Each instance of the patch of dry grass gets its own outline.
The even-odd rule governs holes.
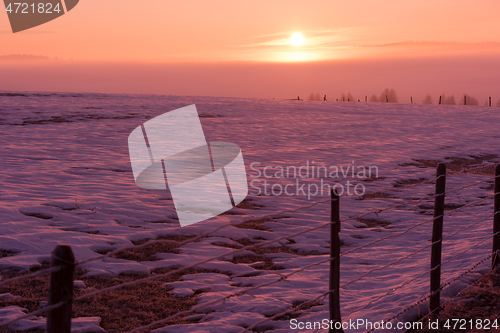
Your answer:
[[[258,210],[264,207],[265,206],[254,203],[252,199],[247,198],[231,209],[219,215],[246,215],[246,212],[243,210]],[[256,229],[259,230],[264,230],[262,229]]]
[[[276,220],[290,218],[290,216],[283,216],[285,215],[273,218],[267,218],[261,219],[257,218],[252,220],[237,224],[234,225],[235,227],[243,229],[248,229],[266,231],[270,229],[262,225],[267,222],[276,222]]]
[[[0,248],[0,258],[6,257],[13,256],[19,253],[20,252],[7,250],[1,250]]]
[[[2,327],[0,327],[0,333],[15,333],[20,332],[8,328]],[[42,333],[46,332],[45,330],[37,329],[31,329],[33,330],[29,330],[21,331],[24,333]]]
[[[361,196],[360,196],[358,200],[364,200],[377,199],[390,198],[392,197],[388,194],[383,192],[372,192],[370,193],[366,193]]]
[[[494,154],[486,154],[488,155],[474,156],[468,156],[471,158],[455,157],[445,157],[446,162],[445,162],[447,169],[447,173],[451,174],[460,172],[464,169],[471,168],[475,166],[479,165],[486,161],[487,162],[493,162],[499,158],[499,156]],[[436,168],[440,161],[434,160],[419,159],[415,159],[415,163],[405,163],[400,166],[406,166],[429,167]],[[494,176],[495,172],[495,164],[484,169],[471,171],[471,173],[485,175]]]
[[[257,210],[262,208],[265,206],[254,203],[253,204],[253,200],[249,198],[245,199],[237,205],[234,207],[241,210],[241,209],[246,210]],[[242,212],[236,211],[233,209],[230,210],[225,212],[220,215],[244,215],[244,213]]]
[[[444,206],[443,205],[445,211],[452,210],[454,210],[462,207],[466,205],[465,204],[453,203],[445,203]],[[424,210],[434,210],[434,204],[432,203],[422,203],[424,204],[419,204],[417,207]]]
[[[478,282],[467,288],[459,294],[459,298],[451,302],[445,303],[438,316],[432,320],[440,319],[441,327],[437,330],[430,330],[424,326],[425,330],[420,330],[417,332],[500,332],[500,329],[490,328],[490,330],[482,330],[466,328],[467,329],[453,329],[453,323],[450,330],[441,326],[449,319],[465,319],[466,321],[480,319],[490,319],[492,323],[497,318],[497,323],[500,327],[500,269],[485,274]],[[426,318],[423,323],[427,323]],[[413,333],[418,331],[409,331]]]
[[[98,316],[102,318],[101,327],[107,330],[113,329],[117,332],[124,332],[170,316],[178,312],[190,309],[196,302],[196,297],[178,298],[169,293],[171,288],[163,287],[162,284],[178,280],[180,276],[173,276],[165,279],[152,280],[99,295],[94,298],[84,299],[74,304],[73,317],[83,317]],[[81,278],[88,287],[100,289],[139,279],[139,276],[121,275],[116,277],[95,277]],[[182,318],[177,318],[168,324],[179,324],[189,322]],[[200,272],[192,270],[183,272],[183,274],[194,274]],[[75,290],[75,296],[80,296],[85,291]],[[165,326],[161,325],[155,328]]]
[[[274,222],[274,219],[266,218],[268,219],[261,219],[263,220],[258,219],[247,221],[239,224],[233,225],[236,227],[242,229],[248,229],[266,231],[270,229],[263,226],[263,224],[267,222]]]
[[[73,317],[90,317],[97,316],[102,318],[100,326],[107,330],[114,330],[118,332],[125,332],[137,327],[162,319],[178,312],[190,309],[196,302],[196,293],[194,296],[181,298],[173,296],[170,292],[171,288],[161,286],[165,283],[177,281],[185,274],[207,273],[213,271],[189,269],[166,278],[145,282],[105,293],[92,298],[84,299],[73,304]],[[0,300],[0,307],[9,306],[18,306],[26,309],[30,312],[40,309],[40,301],[48,301],[49,275],[14,282],[0,288],[0,293],[10,293],[21,298],[16,299]],[[88,288],[101,289],[132,281],[145,276],[121,275],[114,277],[95,276],[85,277],[85,271],[77,267],[75,274],[75,279],[82,280]],[[179,317],[168,324],[181,324],[191,322]],[[18,275],[15,271],[1,273],[6,279]],[[86,290],[74,289],[75,298],[84,294]],[[158,269],[153,272],[159,274],[166,273],[169,269]],[[1,333],[10,333],[14,331],[2,328]]]
[[[119,252],[111,257],[115,258],[136,261],[152,261],[161,260],[154,256],[158,253],[170,253],[179,254],[178,246],[179,247],[177,242],[182,242],[189,239],[193,238],[195,236],[163,236],[156,239],[157,240],[163,240],[167,242],[155,243],[146,245],[140,248],[132,248]],[[141,241],[133,242],[134,245],[141,245],[147,242],[149,240],[147,239]]]
[[[155,244],[150,244],[138,249],[137,248],[133,248],[122,251],[112,256],[114,258],[129,260],[138,261],[152,261],[161,260],[155,256],[156,254],[161,253],[171,253],[178,254],[179,252],[177,243],[153,243]]]
[[[49,279],[48,276],[41,276],[32,278],[22,281],[18,281],[10,283],[0,288],[0,294],[6,293],[10,293],[15,296],[21,296],[21,298],[15,299],[0,299],[0,307],[15,305],[26,309],[30,312],[40,309],[39,302],[48,300]],[[6,278],[10,278],[16,276],[15,274],[2,272],[2,275]]]
[[[385,228],[392,223],[382,220],[377,219],[365,218],[358,218],[357,221],[366,225],[366,227],[361,226],[357,228],[372,228],[380,226]]]
[[[284,253],[303,256],[314,255],[322,255],[317,251],[302,251],[288,247],[283,245],[284,246],[261,247],[253,248],[251,251],[257,255],[262,256],[265,254],[271,254]],[[257,244],[258,242],[252,240],[246,239],[241,239],[236,241],[243,246],[247,246]],[[217,244],[213,244],[224,247],[238,249],[242,246],[237,246],[226,244],[220,244],[222,243]],[[295,241],[289,239],[290,244],[295,244]],[[343,244],[341,241],[341,245]]]

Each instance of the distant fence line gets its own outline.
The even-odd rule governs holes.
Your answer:
[[[453,93],[451,96],[443,94],[438,97],[437,105],[460,105],[479,106],[500,107],[500,100],[496,101],[496,105],[493,105],[492,97],[490,95],[482,106],[477,98],[467,94],[463,94],[457,102]],[[356,98],[349,93],[347,94],[342,94],[340,98],[335,98],[335,102],[367,102],[390,103],[400,103],[394,90],[394,89],[383,92],[380,96],[373,95],[369,98],[367,94],[362,98]],[[420,100],[414,99],[414,96],[410,96],[408,100],[404,99],[411,104],[419,104],[428,105],[435,104],[431,95],[428,93],[425,97],[419,96]],[[328,101],[327,95],[323,95],[311,93],[307,99],[310,101]],[[299,95],[297,98],[291,100],[302,100]]]
[[[401,203],[340,220],[340,197],[334,189],[331,193],[331,198],[316,202],[303,206],[257,217],[251,216],[239,220],[236,224],[257,219],[262,220],[305,209],[327,202],[331,202],[331,216],[328,222],[277,238],[250,245],[161,274],[155,275],[88,293],[73,299],[73,273],[76,266],[108,257],[127,249],[137,249],[155,243],[174,243],[179,246],[194,242],[232,224],[228,223],[189,239],[181,242],[166,240],[151,240],[141,245],[128,246],[116,249],[106,254],[75,262],[71,247],[66,245],[57,245],[52,254],[51,267],[37,272],[1,281],[0,287],[9,283],[50,273],[49,303],[46,307],[0,324],[0,326],[7,326],[22,320],[47,312],[47,333],[69,333],[71,325],[72,303],[110,291],[147,281],[164,278],[211,261],[217,260],[236,253],[248,250],[330,226],[330,255],[325,259],[294,270],[286,275],[277,271],[270,272],[279,276],[276,280],[245,288],[233,293],[205,303],[195,305],[191,309],[177,313],[167,318],[134,329],[129,332],[138,332],[192,313],[205,307],[287,279],[296,274],[312,267],[329,262],[330,266],[328,291],[310,300],[304,301],[283,312],[262,320],[242,330],[241,333],[248,332],[266,322],[290,314],[300,314],[309,310],[302,307],[322,302],[328,295],[330,318],[334,323],[340,323],[340,327],[336,326],[329,332],[342,332],[340,290],[350,284],[357,282],[373,272],[390,267],[432,246],[431,259],[431,269],[369,302],[362,307],[351,312],[343,317],[348,317],[354,313],[364,310],[370,305],[423,276],[430,273],[430,292],[411,305],[391,317],[389,321],[396,319],[402,314],[429,299],[429,316],[439,312],[440,306],[440,291],[450,284],[467,274],[492,257],[492,268],[497,267],[500,263],[500,165],[496,166],[494,195],[485,197],[445,212],[444,207],[444,195],[486,182],[481,180],[445,192],[446,178],[446,164],[438,164],[436,178],[430,181],[404,186],[406,188],[435,182],[435,194],[423,197],[417,200],[405,200]],[[434,197],[434,212],[432,218],[412,225],[401,232],[393,233],[344,252],[340,254],[340,240],[341,222],[358,219],[364,216],[394,209],[401,206],[414,205]],[[433,221],[432,243],[383,266],[375,268],[340,286],[340,257],[394,237],[400,236],[419,226]],[[469,251],[488,240],[493,239],[492,253],[452,280],[441,284],[441,253],[443,240],[454,236],[486,220],[493,217],[493,234],[447,260],[446,263]],[[494,197],[494,212],[488,216],[473,223],[443,238],[442,234],[444,217],[464,208],[472,206]],[[485,165],[461,171],[465,173],[491,166]]]

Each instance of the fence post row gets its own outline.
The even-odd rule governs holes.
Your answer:
[[[431,264],[430,279],[430,292],[432,293],[430,297],[430,309],[431,313],[440,308],[440,294],[439,290],[440,286],[441,262],[442,242],[443,219],[444,213],[445,190],[446,176],[446,164],[440,163],[437,168],[436,179],[434,214],[432,236]]]
[[[72,304],[73,292],[74,262],[74,257],[72,249],[69,245],[57,245],[52,254],[51,267],[63,266],[62,269],[51,273],[49,292],[49,297],[48,306],[62,302],[66,302],[61,306],[53,310],[47,312],[47,333],[71,333]]]
[[[340,294],[340,242],[339,233],[341,228],[340,221],[340,198],[335,188],[331,190],[331,216],[330,237],[330,259],[329,292],[329,300],[330,322],[341,322],[340,301],[339,292]],[[330,325],[329,333],[343,333],[342,328],[338,329]]]
[[[75,264],[73,252],[69,245],[57,245],[52,252],[52,267],[64,267],[59,270],[51,273],[48,306],[61,302],[65,302],[63,305],[47,312],[47,333],[71,333],[71,326],[74,270]],[[431,314],[440,309],[440,285],[441,263],[443,221],[444,213],[446,174],[446,165],[441,163],[437,165],[435,192],[435,197],[432,239],[430,282],[430,290],[431,294],[429,305]],[[341,229],[340,216],[340,197],[335,189],[331,189],[331,196],[330,258],[329,287],[329,303],[330,321],[334,323],[341,322],[340,299],[340,242],[339,233]],[[500,164],[497,164],[495,173],[493,233],[493,243],[492,270],[500,265]],[[343,333],[342,327],[336,329],[334,325],[330,325],[329,333]]]
[[[494,207],[493,230],[493,244],[492,269],[494,269],[499,265],[500,261],[500,212],[499,214],[500,208],[500,163],[496,168],[495,174],[494,197]]]

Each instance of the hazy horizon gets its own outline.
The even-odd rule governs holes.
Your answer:
[[[400,103],[409,103],[412,96],[414,103],[421,103],[427,94],[431,94],[436,104],[440,94],[455,95],[458,101],[463,94],[468,94],[478,99],[481,106],[491,95],[494,105],[500,98],[500,84],[494,69],[499,68],[500,60],[494,56],[463,55],[465,56],[422,58],[362,59],[291,63],[236,62],[200,63],[160,63],[85,61],[55,59],[30,61],[0,61],[0,69],[4,75],[0,76],[0,90],[19,91],[50,91],[73,92],[124,93],[174,95],[284,99],[301,97],[306,100],[311,93],[318,93],[332,101],[344,94],[350,93],[357,99],[364,100],[365,96],[378,95],[386,88],[395,89]]]

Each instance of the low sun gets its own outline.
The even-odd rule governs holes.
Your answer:
[[[304,37],[299,33],[294,33],[290,39],[290,43],[295,46],[299,46],[303,45],[304,41]]]

